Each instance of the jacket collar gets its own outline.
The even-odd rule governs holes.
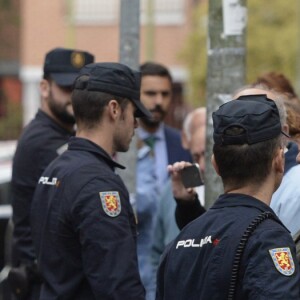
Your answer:
[[[218,208],[241,206],[250,207],[254,207],[263,212],[268,211],[274,214],[275,214],[273,210],[268,205],[261,201],[251,196],[243,194],[227,193],[229,194],[223,194],[219,196],[219,197],[212,207],[213,209]]]
[[[290,232],[277,216],[270,206],[259,200],[258,199],[248,195],[243,194],[239,194],[229,193],[228,194],[224,194],[220,195],[218,199],[216,201],[211,208],[212,209],[217,209],[229,207],[250,207],[255,208],[262,212],[269,212],[273,214],[278,223],[279,223]]]
[[[102,158],[112,167],[114,168],[116,167],[121,169],[125,169],[126,168],[122,165],[113,160],[111,156],[102,148],[96,144],[91,141],[87,139],[76,137],[71,137],[69,140],[68,146],[68,150],[81,150],[89,152],[101,157]]]

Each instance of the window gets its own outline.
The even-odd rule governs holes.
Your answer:
[[[148,1],[153,1],[154,24],[159,25],[179,25],[183,23],[185,14],[184,13],[185,6],[184,5],[185,0],[141,0],[141,24],[147,24],[148,5]]]
[[[92,24],[105,24],[109,25],[117,22],[119,18],[119,10],[120,0],[74,0],[74,20],[76,24],[83,24],[87,25]]]
[[[105,25],[105,24],[109,25],[118,23],[119,19],[119,12],[121,4],[121,0],[74,0],[74,20],[76,24],[81,25]],[[154,24],[159,25],[181,25],[184,21],[184,15],[185,17],[184,8],[185,10],[184,0],[140,0],[140,12],[141,10],[140,18],[141,24],[147,24],[148,8],[148,1],[152,1],[153,8]]]

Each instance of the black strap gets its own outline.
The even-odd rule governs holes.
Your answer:
[[[249,239],[252,234],[258,226],[260,224],[264,221],[268,219],[272,219],[276,221],[277,221],[277,218],[270,212],[263,212],[254,219],[248,226],[244,232],[241,238],[236,251],[233,263],[230,282],[229,287],[228,296],[228,300],[233,300],[235,297],[236,288],[240,266],[241,261],[244,250]]]

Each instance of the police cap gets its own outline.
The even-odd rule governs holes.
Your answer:
[[[73,49],[59,48],[55,48],[47,53],[45,58],[44,67],[44,75],[50,75],[53,80],[60,86],[72,86],[75,80],[78,75],[81,68],[85,65],[94,62],[94,56],[87,52]]]
[[[81,81],[79,77],[75,82],[74,89],[79,89],[83,90],[104,92],[112,95],[126,98],[133,102],[133,103],[137,109],[136,117],[151,117],[151,113],[146,109],[140,100],[140,95],[141,73],[137,71],[131,69],[127,66],[123,64],[111,62],[105,63],[95,63],[87,65],[80,71],[80,75],[88,75],[89,79],[86,81]]]
[[[220,106],[218,110],[213,113],[213,123],[214,131],[213,136],[215,144],[228,145],[249,144],[253,144],[274,138],[280,135],[281,133],[289,137],[287,134],[282,131],[279,113],[278,109],[274,101],[268,98],[267,95],[261,94],[263,95],[252,95],[240,96],[238,99],[230,101]],[[241,129],[237,135],[230,134],[229,128],[237,127]]]

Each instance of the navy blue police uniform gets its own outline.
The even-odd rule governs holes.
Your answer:
[[[32,206],[32,226],[33,236],[38,258],[38,265],[44,280],[41,292],[41,299],[57,299],[58,295],[63,300],[90,299],[144,299],[144,289],[141,284],[137,266],[136,247],[136,221],[129,200],[129,194],[121,179],[114,171],[115,167],[124,168],[117,163],[102,149],[92,142],[81,138],[74,137],[70,139],[68,150],[52,163],[40,179],[36,191]]]
[[[67,149],[67,144],[69,137],[73,135],[72,130],[68,131],[40,108],[33,120],[27,125],[18,141],[16,152],[14,156],[11,185],[11,198],[13,210],[13,234],[12,257],[14,269],[10,272],[8,278],[12,289],[20,298],[21,294],[24,299],[38,299],[40,280],[36,270],[36,257],[32,240],[30,222],[30,212],[32,200],[36,185],[42,173],[51,162],[64,151]],[[54,48],[46,54],[44,64],[44,78],[49,81],[53,80],[60,89],[67,89],[71,92],[71,88],[82,67],[86,64],[93,62],[94,56],[87,52],[72,49],[60,48]],[[27,269],[25,277],[22,274],[22,283],[18,277],[22,272],[23,267]]]
[[[274,101],[269,99],[264,95],[247,95],[221,105],[217,111],[213,113],[214,137],[214,161],[218,167],[225,189],[230,191],[220,196],[208,211],[187,225],[163,254],[158,273],[157,300],[232,299],[255,300],[300,299],[300,279],[299,266],[296,260],[296,249],[290,233],[267,204],[274,190],[269,183],[275,186],[279,185],[283,170],[283,152],[284,140],[281,135],[288,135],[282,131],[278,109]],[[249,172],[245,171],[245,166],[250,164],[250,158],[245,158],[245,164],[241,159],[240,164],[222,160],[222,155],[229,155],[230,151],[234,155],[239,152],[237,158],[252,152],[260,158],[267,154],[266,162],[269,160],[271,174],[266,174],[261,181],[261,187],[257,187],[257,182],[260,177],[251,178],[255,168],[261,161],[253,162],[253,169]],[[255,198],[251,195],[241,194],[245,190],[250,191],[255,188],[259,197]],[[267,150],[262,147],[263,143],[271,139]],[[227,173],[223,170],[232,164],[232,171]],[[272,148],[277,142],[276,152]]]
[[[164,254],[161,263],[158,276],[157,300],[214,299],[227,299],[227,293],[229,286],[231,273],[235,251],[243,233],[254,218],[263,212],[269,212],[273,214],[275,219],[268,219],[260,224],[250,237],[242,257],[241,266],[237,284],[236,299],[300,299],[299,292],[299,267],[296,261],[295,246],[289,232],[275,215],[271,208],[262,202],[252,197],[240,194],[225,194],[220,196],[214,205],[203,215],[186,226]],[[276,255],[285,257],[276,259]],[[175,289],[179,286],[184,288]]]
[[[34,118],[24,130],[18,142],[18,146],[13,161],[13,168],[11,185],[12,193],[13,218],[14,228],[14,242],[16,243],[14,260],[14,264],[17,265],[21,262],[26,264],[34,262],[36,258],[32,241],[30,223],[30,212],[31,204],[35,188],[39,178],[42,173],[49,164],[54,159],[67,148],[67,141],[72,134],[60,126],[51,118],[40,109]]]

